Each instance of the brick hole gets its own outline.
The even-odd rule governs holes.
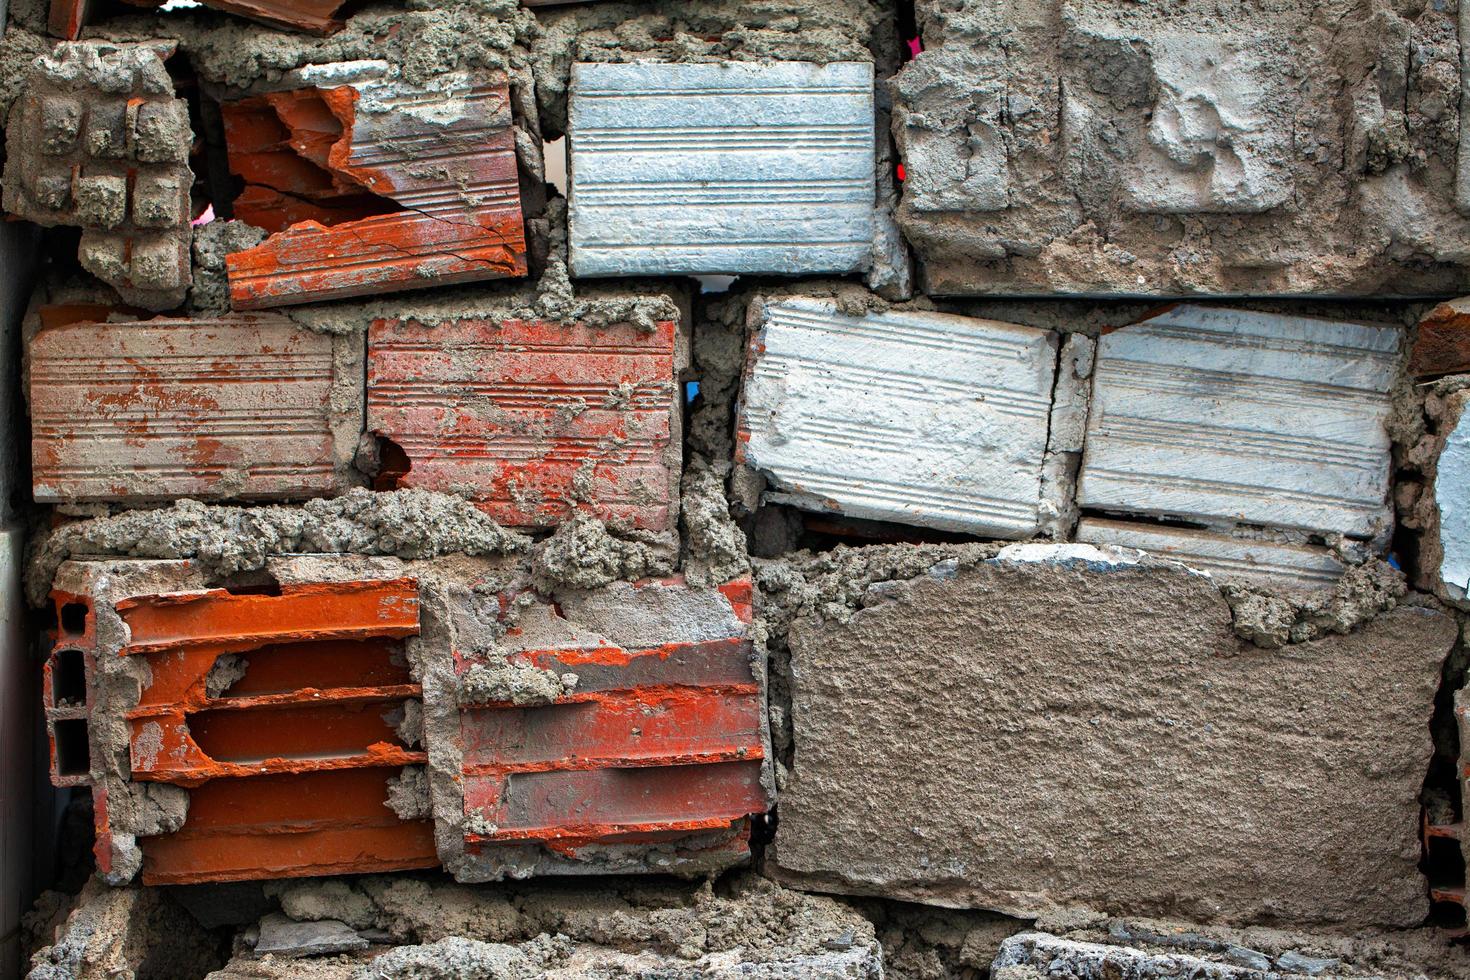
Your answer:
[[[354,180],[326,168],[327,151],[343,134],[342,124],[319,94],[309,88],[270,97],[257,96],[220,105],[228,169],[239,190],[229,206],[234,216],[274,234],[302,221],[315,221],[327,227],[368,217],[402,212],[406,208],[361,186]]]
[[[87,696],[87,676],[84,652],[77,649],[62,649],[53,655],[50,667],[51,687],[54,706],[71,705],[85,705]]]
[[[271,575],[265,571],[227,578],[221,587],[233,595],[252,595],[280,597],[282,593],[280,583]]]
[[[222,693],[222,697],[247,697],[287,693],[308,688],[324,690],[346,687],[370,687],[412,684],[412,679],[401,641],[373,639],[369,640],[333,640],[275,644],[240,654],[246,661],[245,673]]]
[[[378,435],[377,440],[377,449],[379,464],[377,475],[373,478],[373,490],[385,491],[400,489],[402,485],[402,479],[412,470],[412,461],[402,447],[392,440]]]
[[[53,722],[55,758],[57,775],[63,777],[88,775],[90,771],[90,748],[87,722],[82,719],[58,719]]]
[[[699,281],[701,294],[722,293],[728,292],[738,280],[739,276],[719,274],[703,274],[692,277]]]
[[[69,636],[82,636],[86,633],[89,608],[85,603],[64,603],[59,612],[59,621],[62,631]]]
[[[191,738],[207,756],[220,763],[254,764],[267,759],[310,760],[352,757],[365,754],[372,743],[383,743],[405,747],[391,724],[383,717],[392,705],[379,701],[341,704],[308,704],[252,710],[205,710],[188,715],[187,722]]]
[[[555,188],[563,198],[568,198],[568,183],[567,146],[565,136],[557,139],[543,142],[543,157],[546,182]]]

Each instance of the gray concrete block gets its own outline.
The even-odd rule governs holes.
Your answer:
[[[854,272],[869,267],[874,237],[874,122],[873,65],[864,63],[732,62],[713,64],[577,64],[573,66],[570,106],[570,245],[573,274],[581,276],[772,273],[791,274]]]
[[[1101,560],[1072,546],[1016,545],[999,558],[956,568],[950,563],[884,590],[884,602],[857,611],[847,622],[801,619],[790,632],[794,756],[780,799],[780,823],[767,864],[783,880],[806,887],[992,910],[1025,917],[1079,905],[1122,915],[1168,916],[1211,922],[1337,923],[1385,926],[1416,926],[1428,910],[1417,839],[1420,791],[1433,749],[1428,725],[1442,661],[1457,640],[1454,620],[1430,609],[1399,607],[1344,635],[1269,651],[1256,649],[1233,635],[1230,609],[1212,581],[1173,564]]]

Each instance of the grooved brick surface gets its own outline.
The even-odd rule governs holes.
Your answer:
[[[768,272],[786,275],[855,271],[869,266],[874,232],[874,113],[872,64],[771,63],[639,64],[573,64],[570,103],[570,237],[572,270],[578,276]]]
[[[1346,569],[1328,548],[1240,538],[1212,531],[1084,517],[1076,529],[1075,539],[1080,542],[1138,549],[1206,571],[1222,581],[1245,580],[1267,585],[1320,587],[1332,585]]]
[[[870,519],[894,521],[1003,537],[1024,537],[1039,528],[1041,481],[1056,360],[1056,334],[1030,327],[935,313],[894,311],[857,318],[838,313],[830,300],[794,298],[766,304],[762,327],[752,342],[740,414],[741,459],[768,477],[768,499]]]
[[[664,320],[648,332],[628,323],[597,327],[534,321],[460,319],[427,324],[412,320],[376,320],[370,328],[368,342],[368,430],[396,443],[406,456],[410,468],[398,478],[398,485],[465,493],[502,525],[551,526],[580,510],[631,527],[661,531],[675,526],[680,463],[680,406],[675,378],[676,324]]]
[[[1210,523],[1239,522],[1368,537],[1384,534],[1392,524],[1388,502],[1390,441],[1385,426],[1400,339],[1399,330],[1322,320],[1183,305],[1100,337],[1097,349],[1093,393],[1078,495],[1081,506],[1131,514],[1170,516]]]
[[[361,425],[361,338],[335,338],[306,330],[275,314],[233,314],[214,319],[155,319],[134,323],[74,322],[42,327],[29,344],[33,488],[36,501],[148,501],[180,498],[301,498],[333,493],[351,484],[350,468]]]

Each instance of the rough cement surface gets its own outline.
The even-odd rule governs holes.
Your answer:
[[[894,81],[894,134],[908,171],[899,219],[934,294],[1409,294],[1460,292],[1470,244],[1459,153],[1461,62],[1455,10],[1447,6],[1356,2],[1188,5],[1165,8],[1055,0],[1019,5],[923,0],[916,11],[925,49]]]
[[[619,579],[634,579],[666,575],[673,571],[674,547],[661,536],[645,535],[628,538],[614,537],[602,521],[584,514],[580,514],[561,524],[551,536],[536,545],[532,555],[532,570],[537,580],[547,588],[564,587],[587,589],[601,587]]]
[[[1458,580],[1463,576],[1464,511],[1459,490],[1464,433],[1461,423],[1470,400],[1470,376],[1454,375],[1404,393],[1400,399],[1405,408],[1403,430],[1398,434],[1400,475],[1393,490],[1399,524],[1410,532],[1415,551],[1408,567],[1410,584],[1455,605],[1464,605],[1466,592]],[[1449,456],[1449,472],[1441,474],[1441,460]],[[1446,560],[1447,544],[1452,556]],[[1448,531],[1445,518],[1449,515]]]
[[[267,236],[267,231],[242,221],[228,221],[214,220],[194,229],[192,249],[194,267],[192,283],[188,297],[189,307],[195,313],[222,313],[230,309],[229,291],[227,278],[226,255],[259,245]]]
[[[1237,636],[1263,649],[1277,649],[1289,643],[1301,643],[1327,636],[1346,634],[1375,617],[1394,608],[1409,590],[1401,571],[1384,561],[1373,559],[1363,564],[1350,567],[1334,586],[1305,593],[1277,592],[1258,586],[1236,582],[1223,583],[1221,590],[1231,609],[1233,628]]]
[[[691,454],[687,460],[682,482],[680,517],[685,542],[684,573],[690,582],[697,585],[717,585],[743,574],[750,568],[745,535],[730,515],[729,503],[725,494],[725,480],[719,469],[700,456]]]
[[[53,943],[34,954],[27,980],[117,980],[122,977],[153,978],[201,976],[223,960],[216,943],[187,913],[167,900],[160,890],[139,888],[112,888],[94,879],[89,881]]]
[[[61,526],[34,540],[26,574],[27,595],[35,606],[43,604],[57,568],[70,557],[102,555],[191,559],[217,578],[263,568],[269,556],[312,553],[391,555],[411,559],[453,554],[488,555],[524,551],[530,539],[501,527],[464,500],[424,490],[374,492],[357,488],[335,499],[315,499],[298,508],[282,506],[239,507],[213,506],[186,499],[164,509],[132,511]]]
[[[1424,608],[1396,608],[1347,635],[1262,653],[1233,635],[1228,606],[1210,579],[1147,558],[1127,564],[1041,559],[940,565],[924,576],[881,590],[882,601],[837,622],[806,615],[793,625],[790,640],[795,749],[769,868],[785,880],[827,889],[1032,915],[1065,906],[1233,923],[1264,921],[1400,926],[1420,923],[1427,907],[1418,863],[1418,796],[1432,749],[1427,722],[1441,664],[1458,633],[1453,619]],[[923,734],[914,734],[914,705],[922,705]]]
[[[574,691],[578,679],[576,673],[559,674],[530,665],[492,658],[492,664],[474,664],[460,679],[458,701],[463,705],[505,702],[520,706],[540,705],[547,704]]]
[[[795,892],[748,873],[718,884],[616,881],[597,887],[580,884],[511,883],[494,889],[472,888],[405,876],[368,878],[332,883],[316,880],[289,883],[280,889],[281,905],[289,916],[338,918],[360,929],[375,929],[405,945],[382,955],[363,968],[360,977],[523,976],[566,978],[658,977],[673,980],[747,977],[879,979],[882,959],[869,921],[833,899]],[[462,966],[469,972],[437,973],[371,972],[397,970],[399,964],[421,964],[427,972],[449,963]],[[218,978],[268,975],[245,971],[247,962],[238,957]],[[344,962],[332,976],[353,976],[354,965]],[[475,972],[496,963],[506,972]],[[539,972],[515,972],[526,968],[525,959]]]

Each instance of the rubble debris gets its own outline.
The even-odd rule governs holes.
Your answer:
[[[70,557],[111,555],[164,559],[189,559],[216,580],[263,568],[270,556],[312,553],[390,555],[413,559],[453,554],[490,555],[526,551],[532,542],[524,536],[505,530],[465,500],[420,489],[376,493],[356,487],[337,498],[308,500],[302,507],[273,506],[243,507],[212,505],[185,499],[165,509],[127,512],[62,525],[42,535],[33,544],[25,578],[28,600],[36,607],[44,604],[57,568]]]
[[[329,189],[356,189],[385,198],[398,207],[390,213],[359,217],[349,208],[341,218],[325,224],[326,210],[268,236],[259,246],[226,255],[232,307],[253,309],[526,274],[527,261],[509,90],[504,80],[483,72],[447,72],[424,84],[412,84],[392,75],[385,60],[305,67],[289,76],[286,89],[224,107],[232,166],[247,179],[290,196],[311,198],[318,190],[312,176],[323,177]],[[279,166],[282,141],[301,157],[296,168]]]
[[[1346,566],[1329,548],[1287,541],[1259,534],[1253,536],[1137,522],[1119,521],[1088,517],[1081,520],[1076,529],[1077,542],[1140,549],[1208,572],[1220,582],[1236,582],[1268,588],[1307,589],[1330,586],[1343,576]]]
[[[343,922],[329,919],[306,922],[296,922],[284,915],[273,913],[260,919],[258,935],[253,948],[257,956],[271,955],[289,959],[329,955],[366,949],[369,943]]]
[[[85,320],[42,327],[28,341],[33,494],[38,502],[116,501],[131,504],[188,497],[203,499],[295,499],[334,494],[357,480],[352,465],[362,427],[362,342],[305,332],[281,316],[234,314],[211,319],[152,319],[125,326]]]
[[[552,526],[583,512],[627,528],[654,531],[672,530],[677,520],[677,483],[681,460],[682,413],[677,381],[687,347],[677,321],[661,320],[646,330],[634,324],[564,325],[542,321],[455,318],[438,321],[414,319],[375,320],[368,332],[368,429],[400,450],[404,458],[381,460],[379,482],[452,492],[468,497],[500,524],[527,527]]]
[[[27,980],[106,980],[126,976],[186,977],[200,976],[222,964],[224,957],[215,940],[160,890],[134,887],[116,889],[93,879],[84,886],[77,903],[51,943],[34,954]]]
[[[809,64],[800,62],[668,64],[641,62],[626,64],[574,63],[569,108],[571,269],[576,276],[731,274],[765,272],[785,275],[866,270],[872,263],[875,207],[873,65],[866,63]]]
[[[722,475],[703,457],[693,456],[688,460],[682,480],[681,517],[687,550],[684,573],[693,584],[712,585],[745,574],[750,568],[745,535],[731,517]]]
[[[1102,336],[1098,341],[1092,402],[1078,487],[1080,506],[1135,515],[1172,517],[1208,524],[1243,523],[1384,540],[1393,525],[1388,502],[1390,440],[1386,428],[1401,336],[1399,330],[1347,323],[1183,305]]]
[[[1041,483],[1057,357],[1057,335],[1027,327],[939,314],[893,310],[859,319],[840,314],[832,302],[804,297],[765,303],[741,394],[737,459],[759,471],[769,483],[764,500],[812,509],[1006,538],[1027,537],[1039,530]],[[913,359],[916,349],[928,352],[922,362]]]
[[[1148,951],[1122,945],[1108,945],[1064,939],[1041,932],[1028,932],[1006,939],[991,966],[991,975],[999,980],[1034,980],[1062,975],[1080,980],[1097,980],[1117,976],[1162,977],[1186,976],[1200,980],[1274,980],[1279,977],[1318,976],[1328,969],[1334,970],[1334,976],[1373,976],[1373,972],[1344,972],[1339,960],[1317,960],[1289,951],[1273,962],[1261,954],[1237,947],[1209,956],[1174,952]]]
[[[1452,294],[1463,290],[1470,245],[1465,170],[1470,154],[1459,152],[1461,67],[1455,11],[1365,9],[1347,0],[1251,9],[1146,8],[1049,0],[1025,9],[919,0],[915,8],[923,48],[893,79],[893,134],[906,172],[898,220],[919,261],[923,286],[932,295],[1234,296],[1403,296]]]
[[[7,212],[45,226],[74,225],[82,229],[78,256],[83,268],[115,288],[127,303],[156,311],[181,305],[192,277],[189,262],[192,174],[187,163],[192,139],[187,104],[177,97],[163,61],[174,52],[173,42],[126,44],[90,42],[63,42],[31,64],[24,92],[7,121],[3,205]]]
[[[1226,602],[1208,578],[1145,557],[1119,564],[1045,558],[1046,546],[1033,546],[1037,560],[940,563],[927,574],[885,588],[881,600],[838,621],[803,614],[789,634],[795,753],[780,798],[781,817],[768,867],[784,880],[810,887],[1028,915],[1079,905],[1116,913],[1188,916],[1202,922],[1281,921],[1403,926],[1420,924],[1428,906],[1418,868],[1419,793],[1431,751],[1426,712],[1458,630],[1451,618],[1425,607],[1398,607],[1348,634],[1261,652],[1234,636]],[[893,735],[908,729],[917,703],[928,720],[922,741]],[[1066,791],[1034,774],[1053,765],[1060,758]],[[886,800],[881,820],[864,800]],[[1332,745],[1332,765],[1319,762],[1322,745]]]
[[[1348,567],[1334,585],[1301,594],[1279,594],[1262,587],[1242,582],[1226,582],[1221,590],[1231,608],[1232,626],[1237,636],[1263,649],[1277,649],[1289,643],[1302,643],[1328,636],[1347,634],[1363,623],[1395,607],[1409,590],[1401,571],[1381,560],[1371,559],[1360,565]]]
[[[799,977],[817,980],[881,980],[884,958],[869,921],[834,899],[787,890],[750,873],[717,884],[672,882],[653,885],[614,881],[603,887],[569,883],[509,882],[491,891],[401,877],[368,877],[348,885],[353,909],[369,901],[375,927],[403,944],[368,961],[344,956],[331,971],[311,974],[323,978],[394,977],[404,961],[422,963],[429,972],[412,976],[466,976],[478,973],[433,973],[483,954],[518,965],[522,956],[536,965],[525,977],[656,976],[670,980],[733,980],[738,977]],[[216,980],[273,975],[253,972],[259,962],[238,955]],[[312,892],[320,882],[291,883],[282,894],[283,903],[293,904],[296,892]],[[330,916],[331,906],[316,904],[313,915]],[[332,961],[316,960],[312,967],[324,971]]]

